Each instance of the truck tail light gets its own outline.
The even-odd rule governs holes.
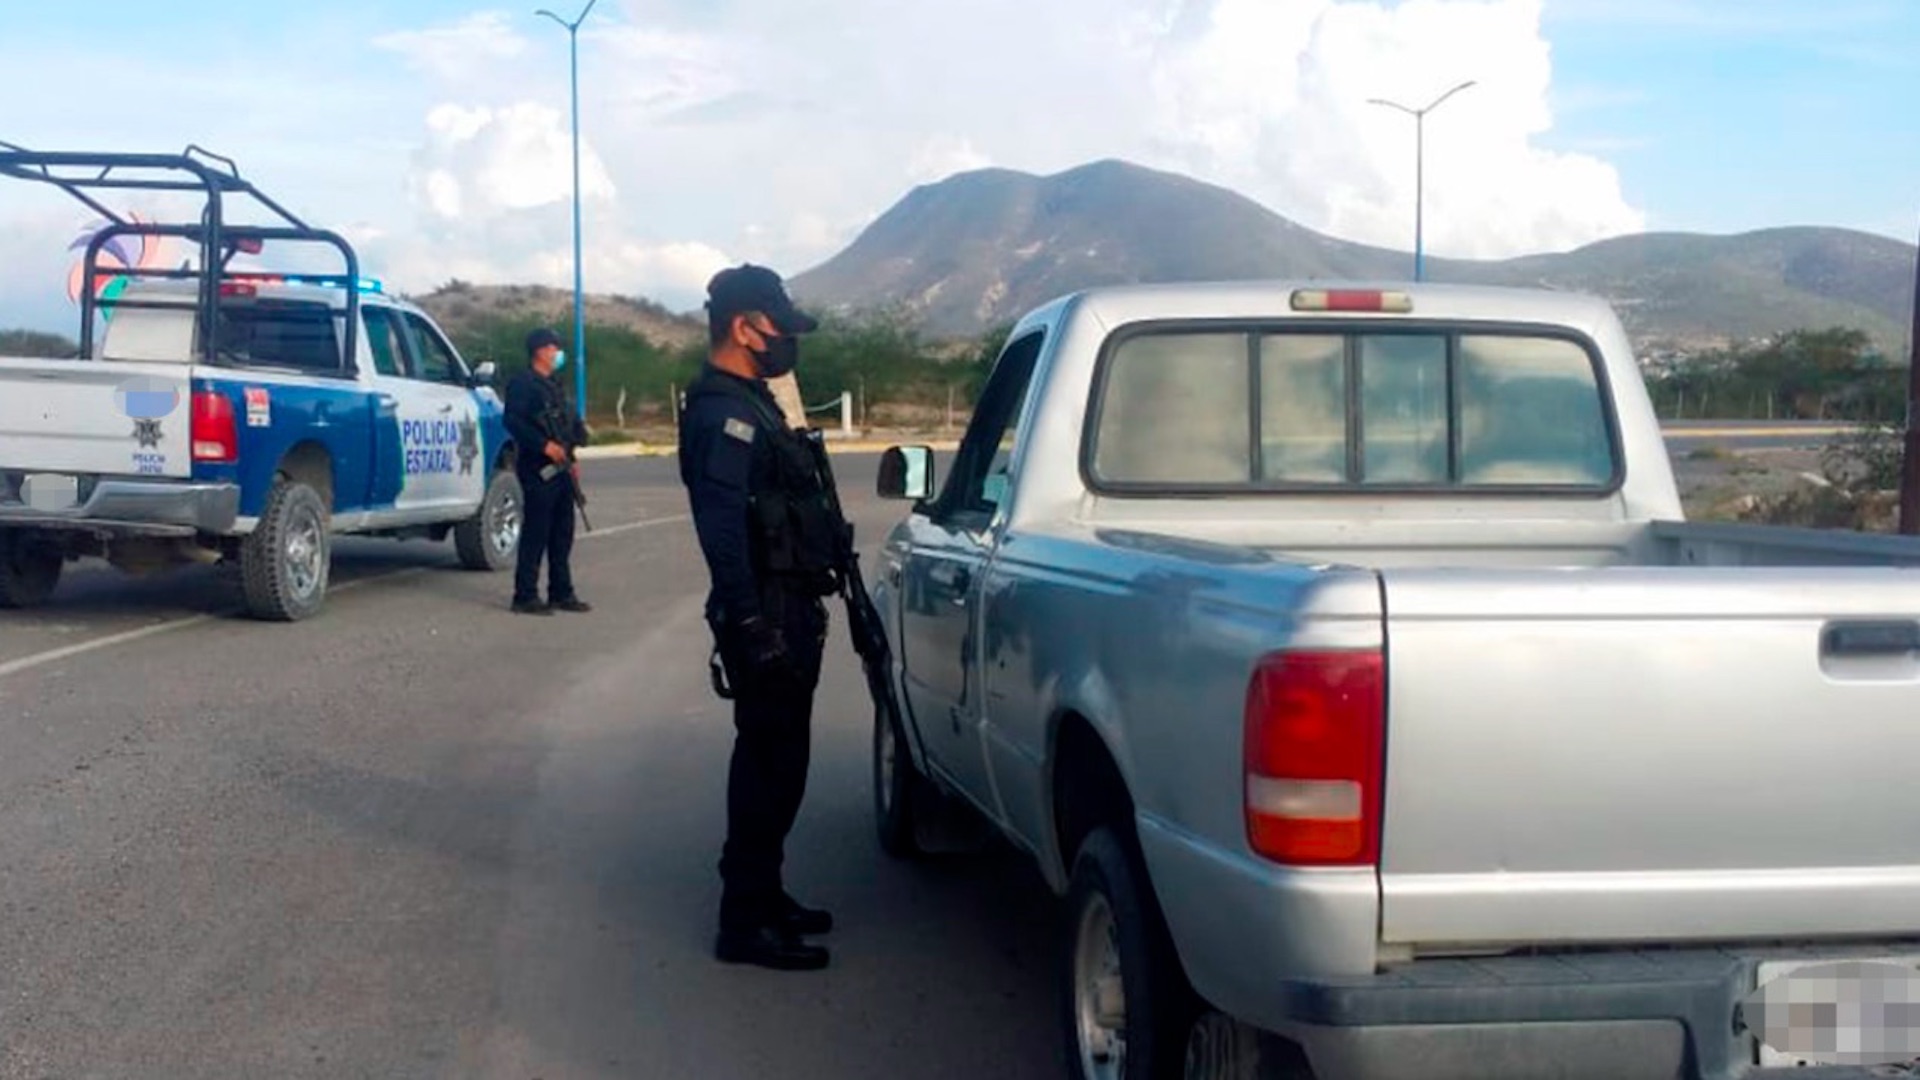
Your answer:
[[[229,463],[236,461],[238,456],[237,426],[232,401],[225,395],[215,391],[200,391],[193,394],[190,433],[193,460],[198,462]]]
[[[1248,689],[1245,713],[1245,809],[1250,846],[1257,854],[1283,864],[1309,866],[1363,866],[1377,863],[1380,845],[1384,735],[1384,660],[1379,650],[1366,651],[1286,652],[1267,656],[1258,663]]]
[[[1309,312],[1365,312],[1407,314],[1413,311],[1413,301],[1410,294],[1397,291],[1367,290],[1298,290],[1291,294],[1291,305],[1294,311]]]

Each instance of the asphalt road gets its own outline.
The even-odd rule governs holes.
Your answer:
[[[136,581],[104,568],[72,572],[48,610],[0,615],[0,1078],[673,1078],[1053,1078],[1052,898],[1020,860],[994,853],[910,868],[883,859],[871,835],[867,704],[840,613],[817,721],[812,788],[789,855],[795,893],[837,912],[834,966],[824,973],[786,974],[719,966],[710,957],[731,723],[705,682],[704,579],[672,460],[624,460],[589,464],[595,526],[576,551],[577,576],[596,613],[535,621],[507,613],[508,578],[458,570],[449,545],[343,542],[335,557],[339,589],[320,619],[291,626],[257,624],[223,613],[229,598],[209,569]],[[873,458],[842,458],[843,482],[867,545],[898,512],[870,498]]]

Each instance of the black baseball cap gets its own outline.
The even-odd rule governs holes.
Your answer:
[[[531,356],[547,346],[563,346],[563,340],[553,329],[543,327],[533,330],[527,337],[526,342],[527,354]]]
[[[711,317],[719,321],[754,312],[764,313],[782,334],[802,334],[818,329],[818,321],[795,307],[780,276],[770,269],[750,264],[721,270],[709,281],[706,307]]]

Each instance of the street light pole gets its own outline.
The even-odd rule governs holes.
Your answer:
[[[1916,256],[1915,299],[1909,342],[1909,372],[1900,504],[1899,533],[1907,535],[1920,535],[1920,256]]]
[[[1426,115],[1436,109],[1450,97],[1476,84],[1475,80],[1468,80],[1449,90],[1424,108],[1416,109],[1385,99],[1369,99],[1369,104],[1385,106],[1398,110],[1414,117],[1416,124],[1416,205],[1415,282],[1424,280],[1424,244],[1423,240],[1424,196],[1424,120]]]
[[[580,417],[584,420],[587,406],[586,346],[584,336],[581,200],[580,142],[577,33],[598,0],[590,0],[577,19],[570,22],[543,8],[535,14],[550,18],[568,31],[570,50],[570,87],[572,142],[574,303],[574,343],[573,358],[576,368],[576,400]]]

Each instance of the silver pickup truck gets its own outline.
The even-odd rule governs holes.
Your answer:
[[[899,716],[876,710],[875,783],[880,843],[896,856],[926,855],[929,822],[957,804],[1029,854],[1067,904],[1060,962],[1063,1052],[1071,1078],[1727,1077],[1809,1064],[1848,1070],[1919,1055],[1920,992],[1920,544],[1902,537],[1684,522],[1667,449],[1622,325],[1605,302],[1562,293],[1417,285],[1400,289],[1255,283],[1110,288],[1070,296],[1029,314],[1014,330],[941,485],[926,447],[894,448],[882,460],[880,494],[915,501],[880,553],[872,588],[892,645]],[[1784,1002],[1852,994],[1895,1004],[1797,1014]]]

